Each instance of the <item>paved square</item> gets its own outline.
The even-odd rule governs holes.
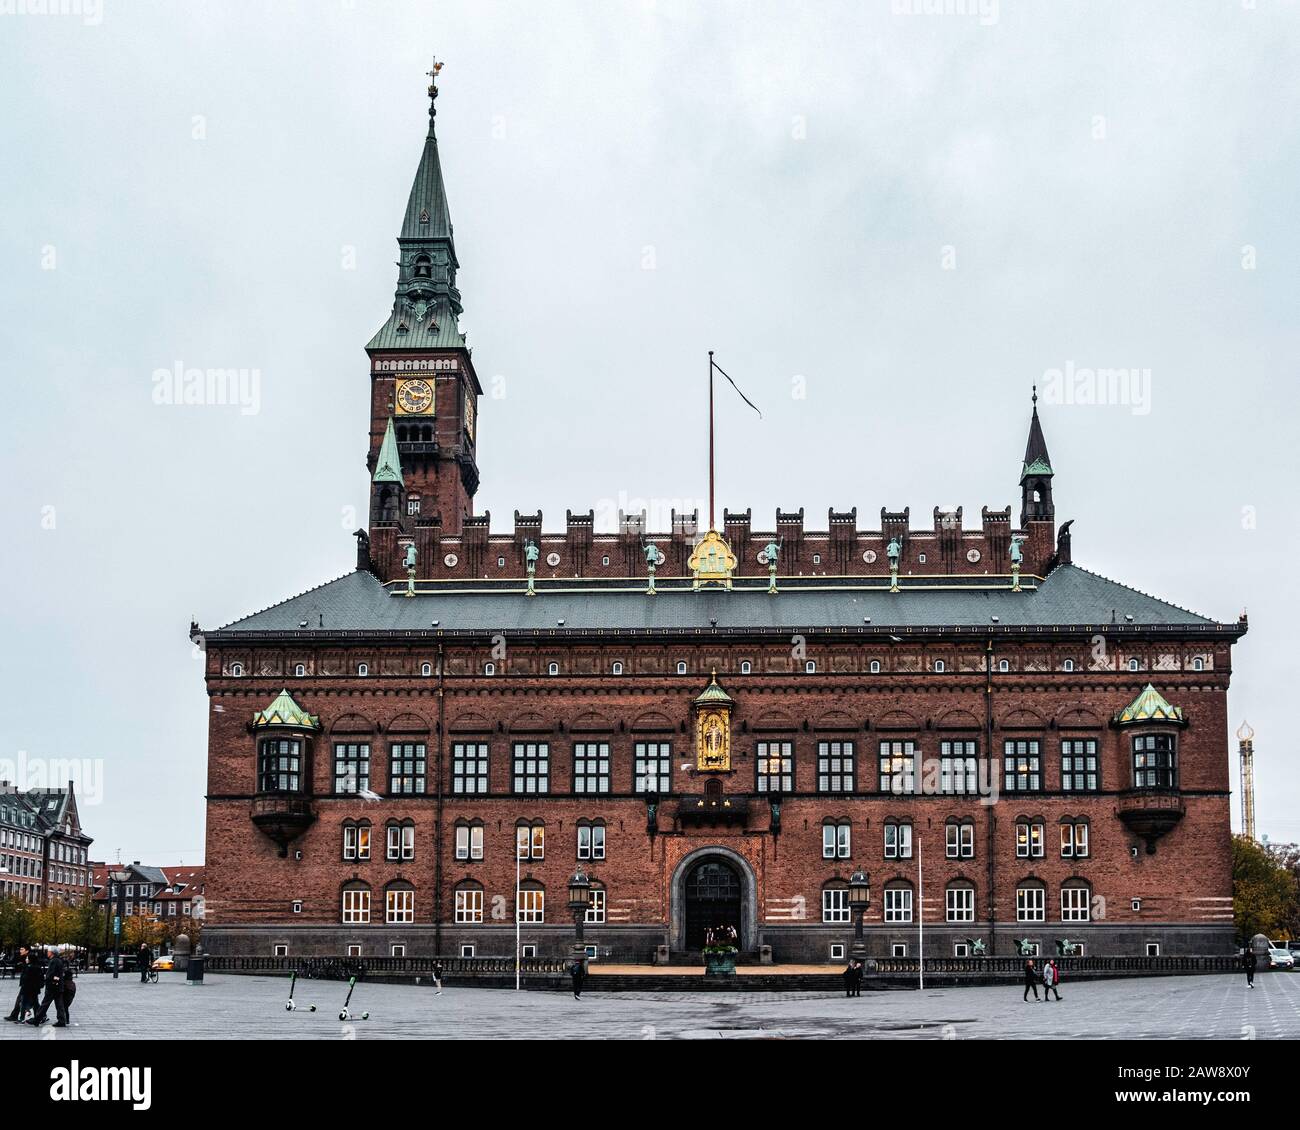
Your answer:
[[[371,1019],[340,1023],[338,1013],[346,993],[345,982],[299,980],[296,1013],[284,1010],[289,978],[213,975],[200,988],[187,985],[182,974],[164,974],[157,986],[95,974],[81,977],[70,1030],[0,1024],[0,1039],[188,1039],[291,1038],[314,1039],[545,1038],[549,1039],[820,1038],[958,1039],[969,1038],[1169,1038],[1258,1039],[1300,1038],[1300,974],[1260,974],[1252,991],[1241,976],[1168,977],[1065,983],[1061,1003],[1022,1003],[1020,986],[873,992],[853,1000],[827,993],[586,993],[580,1002],[567,993],[449,987],[439,996],[427,985],[358,984],[352,1003],[353,1014],[369,1010]],[[2,981],[0,992],[15,992],[15,982]]]

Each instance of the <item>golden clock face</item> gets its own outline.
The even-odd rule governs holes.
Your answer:
[[[432,411],[434,400],[434,391],[432,385],[426,380],[417,378],[397,381],[396,401],[399,412],[406,414],[426,414]]]
[[[465,428],[471,441],[474,441],[475,425],[475,401],[473,393],[467,392],[465,396],[464,414],[465,420]]]

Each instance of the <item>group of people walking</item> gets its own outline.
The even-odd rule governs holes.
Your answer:
[[[1060,977],[1060,973],[1054,959],[1049,959],[1039,971],[1034,960],[1031,958],[1026,961],[1024,968],[1024,991],[1022,999],[1027,1002],[1032,990],[1035,1001],[1039,1001],[1038,984],[1042,985],[1044,989],[1042,1000],[1046,1002],[1052,998],[1053,993],[1057,1001],[1061,1000],[1058,988]]]
[[[852,958],[844,970],[843,977],[845,985],[846,997],[860,997],[861,993],[864,974],[864,964],[860,959]]]
[[[76,981],[72,964],[53,949],[46,950],[43,961],[39,950],[34,951],[25,946],[20,946],[15,962],[15,975],[19,980],[19,990],[12,1010],[4,1019],[9,1022],[22,1023],[38,1026],[47,1022],[49,1009],[53,1004],[56,1014],[55,1027],[69,1027],[70,1008],[76,993]]]

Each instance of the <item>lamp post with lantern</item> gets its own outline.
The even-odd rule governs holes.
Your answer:
[[[864,959],[866,955],[863,922],[865,912],[870,903],[871,894],[869,876],[863,869],[857,868],[849,879],[849,905],[855,920],[854,940],[851,952],[854,959]]]
[[[579,866],[569,881],[568,888],[569,899],[568,906],[575,921],[576,941],[574,947],[575,956],[580,959],[585,958],[586,949],[584,941],[584,927],[587,911],[591,902],[591,881],[579,864]]]

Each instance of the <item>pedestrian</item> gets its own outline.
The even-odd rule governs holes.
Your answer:
[[[38,953],[28,950],[21,980],[21,1003],[18,1016],[19,1022],[30,1019],[38,1009],[41,990],[44,980],[44,971]]]
[[[1061,1000],[1057,986],[1059,982],[1059,971],[1053,959],[1049,959],[1044,968],[1043,973],[1044,994],[1043,999],[1046,1003],[1051,997],[1054,993],[1057,1001]]]
[[[572,981],[573,990],[575,999],[580,999],[585,977],[583,958],[575,958],[570,968],[570,974]]]
[[[860,960],[854,960],[854,969],[853,994],[856,998],[861,996],[862,984],[865,970],[864,963]]]
[[[72,964],[68,963],[65,972],[63,984],[63,1012],[62,1023],[64,1027],[70,1025],[70,1009],[77,991],[76,976]],[[57,1022],[55,1027],[61,1026]]]
[[[1039,977],[1033,958],[1028,958],[1024,967],[1024,991],[1022,1000],[1027,1002],[1029,993],[1033,991],[1035,1001],[1039,1001],[1037,986]]]
[[[66,1013],[64,1005],[64,987],[63,982],[66,964],[58,952],[51,948],[47,952],[48,961],[45,972],[45,997],[28,1023],[37,1026],[47,1021],[50,1004],[54,1004],[56,1012],[56,1027],[66,1027]]]
[[[846,998],[854,995],[853,991],[854,981],[854,962],[850,959],[845,968],[843,974]]]
[[[4,1019],[10,1022],[19,1022],[23,1021],[24,1000],[23,976],[31,959],[28,947],[20,944],[14,959],[14,976],[18,978],[19,984],[12,1011]]]
[[[146,983],[152,962],[152,952],[146,941],[142,941],[138,949],[137,958],[140,970],[140,983]]]
[[[436,988],[436,995],[441,995],[442,987],[443,967],[440,962],[435,961],[433,968],[433,976]]]
[[[1253,988],[1254,984],[1254,977],[1258,962],[1257,957],[1252,946],[1248,943],[1243,952],[1243,964],[1246,974],[1248,988]]]

